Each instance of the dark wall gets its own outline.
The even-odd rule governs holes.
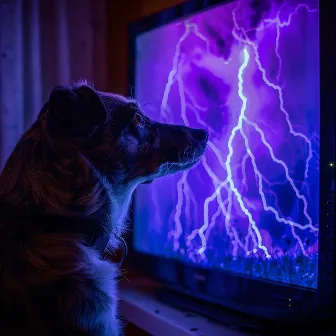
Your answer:
[[[127,27],[130,22],[181,3],[186,1],[184,0],[127,0],[123,2],[109,1],[107,5],[107,25],[108,29],[107,36],[108,56],[107,60],[108,64],[108,86],[110,91],[123,94],[127,94]]]

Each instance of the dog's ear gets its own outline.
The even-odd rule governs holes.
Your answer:
[[[75,89],[71,89],[66,87],[58,86],[53,89],[50,96],[48,104],[47,126],[54,134],[72,137],[83,137],[87,136],[93,132],[97,126],[101,126],[105,123],[107,116],[106,108],[96,92],[88,86],[82,86]]]

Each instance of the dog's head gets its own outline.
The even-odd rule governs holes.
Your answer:
[[[106,249],[107,243],[115,248],[118,244],[112,237],[120,238],[125,228],[125,220],[132,193],[137,185],[150,182],[158,177],[190,168],[199,160],[205,149],[208,137],[207,131],[180,126],[158,123],[147,117],[135,101],[118,95],[98,91],[83,82],[69,87],[57,87],[53,89],[49,99],[43,107],[36,121],[20,140],[8,160],[0,176],[0,199],[14,205],[18,208],[53,216],[62,216],[61,221],[65,221],[65,230],[70,230],[69,226],[73,227],[72,231],[88,239],[88,243],[98,249]],[[50,225],[50,219],[46,220],[46,226]]]
[[[39,119],[44,119],[49,140],[56,147],[72,148],[81,153],[99,173],[103,175],[111,184],[134,187],[141,183],[149,183],[158,177],[190,168],[199,160],[205,149],[208,138],[208,133],[200,129],[194,129],[187,127],[160,123],[152,120],[144,113],[136,101],[117,95],[98,91],[86,84],[78,84],[71,87],[57,87],[52,91],[49,101],[39,115]]]

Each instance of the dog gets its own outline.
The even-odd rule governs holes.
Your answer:
[[[120,239],[125,231],[127,216],[133,192],[139,184],[150,183],[156,178],[188,169],[197,163],[205,151],[209,134],[204,130],[156,122],[147,117],[137,102],[119,95],[101,92],[83,81],[69,86],[59,86],[54,88],[35,121],[19,140],[7,161],[0,176],[0,336],[24,335],[35,336],[82,336],[86,335],[113,336],[122,334],[122,327],[117,309],[118,301],[117,288],[119,266],[104,255],[120,249]]]

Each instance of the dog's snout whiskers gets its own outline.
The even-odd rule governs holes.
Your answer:
[[[181,153],[181,151],[179,151],[179,158],[178,156],[179,162],[184,161],[187,156],[188,156],[188,152],[191,147],[192,146],[188,146],[183,152],[182,156]]]

